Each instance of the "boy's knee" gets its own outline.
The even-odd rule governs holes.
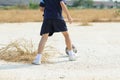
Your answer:
[[[47,38],[49,34],[50,33],[47,33],[42,35],[43,38]]]
[[[69,34],[66,30],[64,33],[63,31],[63,35],[66,37],[70,35]]]

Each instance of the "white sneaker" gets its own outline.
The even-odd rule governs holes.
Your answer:
[[[77,50],[75,46],[73,44],[72,47],[73,51],[76,55],[77,51]],[[65,49],[66,54],[69,55],[67,47]]]
[[[76,56],[74,52],[72,51],[74,50],[70,50],[69,52],[68,50],[69,61],[75,61],[76,60]]]
[[[74,53],[73,55],[69,55],[69,61],[76,61],[76,57]]]
[[[31,63],[35,65],[40,65],[41,64],[41,60],[37,59],[36,59]]]
[[[41,63],[41,57],[42,55],[41,54],[37,54],[36,58],[35,59],[32,63],[32,64],[36,65],[40,65]]]

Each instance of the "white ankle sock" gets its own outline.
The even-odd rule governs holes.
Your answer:
[[[41,60],[42,54],[37,54],[36,58],[37,60]]]
[[[73,50],[68,50],[68,54],[71,56],[75,54],[74,53]]]

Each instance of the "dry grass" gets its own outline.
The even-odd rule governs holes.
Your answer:
[[[37,22],[42,20],[42,12],[41,12],[38,10],[0,10],[0,22]]]
[[[93,22],[107,22],[111,21],[120,22],[120,16],[116,9],[108,9],[104,10],[94,9],[80,9],[76,10],[78,9],[72,9],[74,10],[70,10],[70,12],[74,20],[74,22],[80,22],[84,23]],[[0,22],[37,22],[42,21],[43,17],[42,19],[43,16],[42,15],[43,13],[39,11],[41,10],[0,10]]]
[[[13,62],[18,62],[31,63],[34,59],[36,55],[37,51],[34,47],[33,43],[31,42],[33,41],[28,41],[24,39],[19,39],[21,40],[16,40],[12,42],[11,42],[6,46],[2,47],[0,50],[0,59],[3,60]],[[42,63],[49,63],[49,58],[54,56],[56,54],[52,54],[56,52],[58,52],[52,47],[48,46],[46,47],[45,48],[44,53],[42,59]],[[50,55],[51,52],[53,53],[51,54]]]
[[[120,20],[120,15],[119,15],[115,12],[118,10],[110,9],[103,10],[93,9],[85,9],[81,10],[74,10],[70,11],[71,15],[74,17],[75,21],[88,22],[101,22],[110,21],[114,21],[112,20],[119,17],[119,22]]]

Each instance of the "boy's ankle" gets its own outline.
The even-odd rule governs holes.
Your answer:
[[[75,61],[76,59],[75,52],[74,54],[73,50],[69,50],[71,51],[68,51],[69,59],[69,61]]]
[[[73,51],[74,50],[69,50],[67,51],[69,56],[71,56],[75,54]]]
[[[41,64],[41,60],[42,56],[41,54],[37,54],[36,57],[32,63],[32,64],[39,65]]]

